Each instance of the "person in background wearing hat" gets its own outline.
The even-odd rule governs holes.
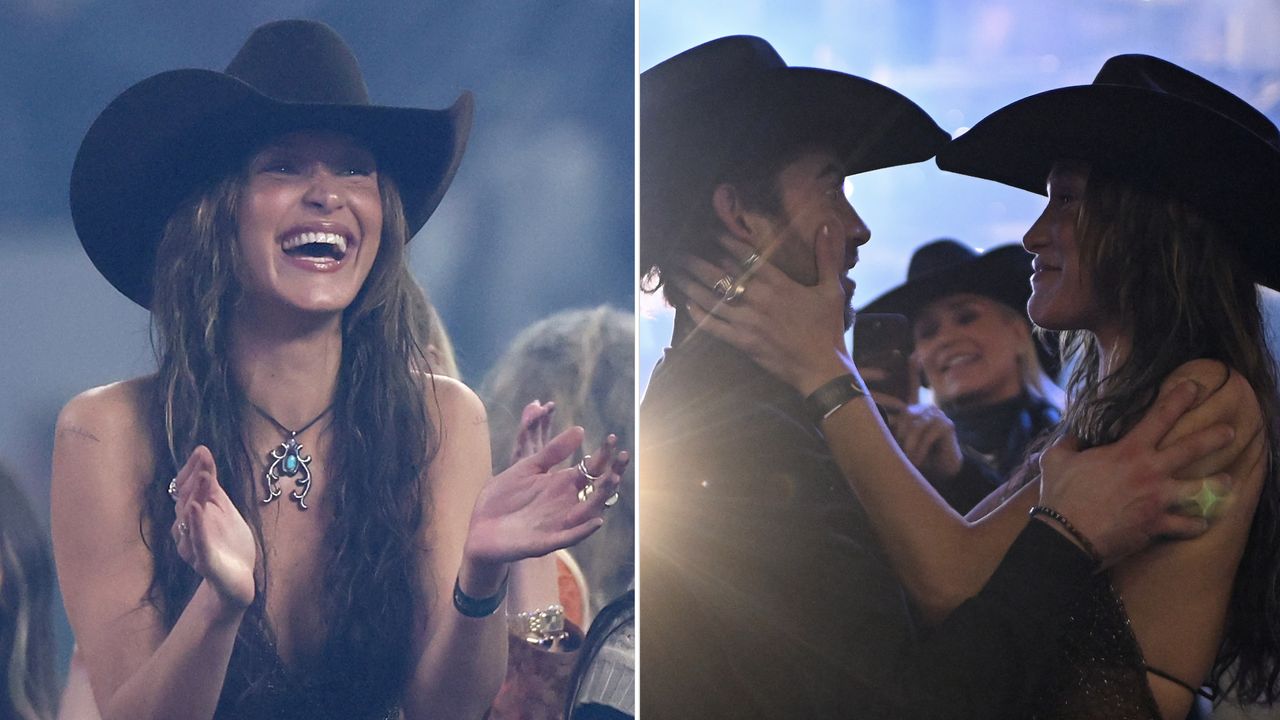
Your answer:
[[[641,74],[641,268],[650,291],[660,284],[677,312],[673,343],[653,377],[641,408],[640,687],[640,718],[924,718],[1024,717],[1046,676],[1072,603],[1081,598],[1095,565],[1074,543],[1045,522],[1026,523],[1003,563],[929,634],[921,634],[874,529],[878,518],[867,514],[836,461],[842,456],[827,424],[851,398],[854,377],[802,401],[831,376],[799,393],[768,371],[775,368],[695,327],[707,314],[694,308],[710,294],[691,280],[727,261],[733,273],[712,280],[724,301],[771,306],[757,280],[774,276],[817,294],[787,328],[818,328],[823,358],[849,362],[841,347],[854,285],[844,276],[870,233],[841,192],[845,175],[926,160],[948,139],[919,107],[887,87],[844,73],[789,66],[759,37],[717,39],[669,59]],[[1138,435],[1118,444],[1128,456],[1115,459],[1114,447],[1072,456],[1044,484],[1062,493],[1083,526],[1104,531],[1095,542],[1109,558],[1124,556],[1158,532],[1197,532],[1203,523],[1168,512],[1160,498],[1181,488],[1166,475],[1221,440],[1203,436],[1175,451],[1156,451],[1154,440]],[[1192,399],[1184,393],[1162,402],[1143,427],[1158,438]],[[740,264],[731,260],[721,242],[752,247]],[[894,470],[866,469],[888,475],[912,472],[894,448]],[[1098,480],[1097,462],[1106,462],[1112,483]]]
[[[1040,483],[1030,482],[1001,507],[973,525],[956,518],[914,473],[904,472],[871,403],[851,401],[822,425],[848,478],[875,519],[906,588],[934,617],[941,617],[979,590],[1031,516],[1051,522],[1092,555],[1101,571],[1084,579],[1085,596],[1072,602],[1053,666],[1034,705],[1036,718],[1185,717],[1202,684],[1242,702],[1275,702],[1280,686],[1280,490],[1276,483],[1277,387],[1260,320],[1255,283],[1280,287],[1280,246],[1274,240],[1280,183],[1280,132],[1246,102],[1184,69],[1150,56],[1124,55],[1108,60],[1092,85],[1057,89],[1026,98],[993,113],[938,153],[941,168],[1048,194],[1048,206],[1023,239],[1034,256],[1029,315],[1038,326],[1069,333],[1064,347],[1078,362],[1068,385],[1069,407],[1039,462]],[[1188,446],[1194,433],[1220,433],[1223,447],[1182,471],[1188,476],[1206,476],[1194,494],[1175,501],[1201,517],[1208,530],[1189,542],[1162,542],[1125,558],[1108,558],[1095,532],[1053,490],[1052,473],[1078,447],[1104,452],[1150,430],[1144,415],[1192,387],[1200,404],[1180,419],[1160,444],[1171,452]],[[830,363],[828,343],[796,343],[808,314],[797,309],[814,291],[774,274],[770,282],[772,319],[764,332],[750,322],[763,313],[740,307],[707,327],[743,347],[789,348],[789,367],[769,352],[752,351],[802,389],[805,380],[853,370],[847,356]],[[834,287],[838,253],[826,247],[827,285]],[[828,301],[829,327],[836,303]]]
[[[917,248],[910,261],[907,282],[867,304],[859,313],[897,313],[908,317],[914,344],[912,382],[921,375],[933,392],[934,404],[910,404],[888,394],[872,392],[877,405],[886,413],[887,424],[909,460],[956,511],[964,515],[1005,482],[1022,463],[1030,442],[1059,421],[1062,407],[1061,392],[1044,368],[1055,359],[1033,336],[1024,310],[1030,289],[1026,279],[1031,271],[1031,257],[1018,245],[1001,246],[981,255],[954,240],[942,239]],[[917,388],[911,387],[907,398],[916,397]]]
[[[103,718],[480,718],[496,692],[505,668],[506,626],[501,614],[508,564],[573,544],[596,530],[627,459],[608,445],[574,469],[550,470],[583,442],[580,427],[550,439],[542,452],[491,478],[484,407],[466,386],[430,372],[425,302],[404,261],[404,245],[435,209],[458,166],[471,122],[470,94],[443,111],[373,106],[350,50],[330,28],[310,21],[282,21],[257,28],[224,73],[181,69],[142,80],[117,97],[89,128],[72,171],[71,204],[76,230],[92,261],[117,289],[152,311],[159,362],[157,374],[87,391],[69,402],[58,419],[51,490],[55,552],[65,602]]]

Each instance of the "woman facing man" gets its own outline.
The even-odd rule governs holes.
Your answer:
[[[1037,326],[1068,332],[1064,348],[1077,359],[1064,418],[1038,465],[1050,474],[1068,447],[1105,446],[1141,424],[1138,419],[1160,397],[1197,388],[1198,406],[1177,423],[1162,447],[1221,421],[1230,426],[1222,448],[1189,468],[1197,476],[1231,475],[1231,494],[1211,478],[1192,501],[1197,514],[1216,520],[1195,540],[1159,543],[1094,575],[1086,601],[1076,606],[1043,695],[1035,703],[1036,717],[1184,717],[1202,683],[1247,701],[1275,701],[1280,673],[1280,560],[1276,537],[1280,508],[1274,461],[1278,438],[1276,387],[1253,284],[1280,285],[1275,188],[1280,186],[1280,141],[1275,126],[1243,101],[1180,67],[1146,56],[1119,56],[1108,61],[1092,85],[1044,92],[1000,109],[938,153],[939,167],[1050,194],[1048,206],[1023,239],[1034,258],[1029,312]],[[834,402],[820,424],[847,479],[871,514],[895,570],[919,607],[931,618],[944,618],[985,584],[1030,513],[1049,520],[1097,559],[1090,541],[1033,481],[976,523],[965,522],[948,511],[902,458],[871,402],[854,396]],[[819,316],[802,309],[820,297],[833,306],[842,253],[826,233],[816,238],[820,287],[799,286],[765,263],[728,307],[704,289],[695,291],[691,311],[703,329],[743,349],[803,393],[852,371],[852,386],[861,384],[847,355],[830,351],[841,344],[834,306]],[[767,286],[771,312],[753,306],[751,285]],[[720,271],[703,267],[697,278],[710,288]],[[729,252],[744,259],[750,250],[734,245]],[[1027,475],[1038,475],[1033,454]]]

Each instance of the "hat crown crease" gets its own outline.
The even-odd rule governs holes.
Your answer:
[[[368,91],[356,58],[344,41],[330,28],[320,23],[301,21],[281,21],[263,26],[254,32],[226,68],[226,74],[245,82],[264,95],[281,102],[356,105],[370,105]]]
[[[1275,147],[1280,148],[1280,132],[1266,116],[1244,100],[1214,83],[1173,63],[1148,55],[1130,54],[1117,56],[1106,61],[1095,78],[1094,84],[1120,85],[1143,89],[1177,98],[1214,112],[1235,123]]]

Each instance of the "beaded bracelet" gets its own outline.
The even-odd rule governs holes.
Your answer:
[[[1051,507],[1040,505],[1036,505],[1030,509],[1029,516],[1034,517],[1038,515],[1042,515],[1056,522],[1064,528],[1079,544],[1090,557],[1096,567],[1100,567],[1102,563],[1102,558],[1092,543],[1063,515]]]
[[[453,593],[453,603],[457,611],[464,616],[474,618],[482,618],[493,614],[506,597],[509,576],[509,572],[504,577],[498,590],[494,595],[486,598],[474,598],[463,592],[460,586],[460,578],[456,578]]]

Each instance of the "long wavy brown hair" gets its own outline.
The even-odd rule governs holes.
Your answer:
[[[398,700],[412,670],[411,631],[426,621],[418,565],[425,498],[420,478],[432,459],[438,439],[427,412],[426,391],[432,377],[424,348],[431,320],[421,315],[427,303],[403,260],[407,229],[395,181],[380,173],[383,224],[380,249],[366,282],[342,318],[343,346],[331,421],[333,484],[327,502],[332,502],[333,522],[325,536],[326,573],[314,611],[327,621],[327,637],[319,657],[303,669],[318,687],[360,689],[361,703],[373,700],[388,706]],[[229,322],[242,295],[236,272],[240,259],[235,239],[237,210],[245,182],[239,171],[211,183],[179,207],[169,219],[157,252],[152,309],[153,340],[159,368],[152,381],[150,416],[157,469],[142,504],[141,530],[153,557],[153,575],[147,600],[160,611],[168,628],[176,622],[201,578],[179,556],[168,532],[176,516],[166,485],[196,446],[206,444],[216,460],[219,480],[252,529],[259,549],[258,593],[242,624],[235,650],[251,659],[231,665],[245,670],[244,677],[227,676],[247,696],[263,690],[261,673],[252,674],[253,658],[274,657],[274,636],[266,618],[263,592],[267,573],[258,498],[264,459],[249,454],[242,432],[251,411],[231,365]]]
[[[1267,444],[1266,473],[1243,556],[1235,578],[1222,644],[1209,681],[1212,688],[1246,702],[1280,700],[1280,489],[1276,475],[1280,412],[1273,358],[1268,349],[1255,287],[1240,252],[1240,242],[1225,225],[1158,186],[1134,183],[1095,165],[1090,171],[1076,228],[1081,264],[1092,275],[1094,287],[1106,289],[1098,299],[1107,315],[1123,319],[1132,343],[1127,358],[1104,379],[1100,371],[1101,349],[1093,333],[1077,330],[1061,334],[1063,357],[1074,358],[1074,368],[1067,384],[1068,406],[1061,423],[1044,445],[1070,433],[1086,448],[1115,442],[1133,427],[1155,400],[1161,383],[1180,365],[1196,358],[1216,359],[1245,377],[1258,397]]]

